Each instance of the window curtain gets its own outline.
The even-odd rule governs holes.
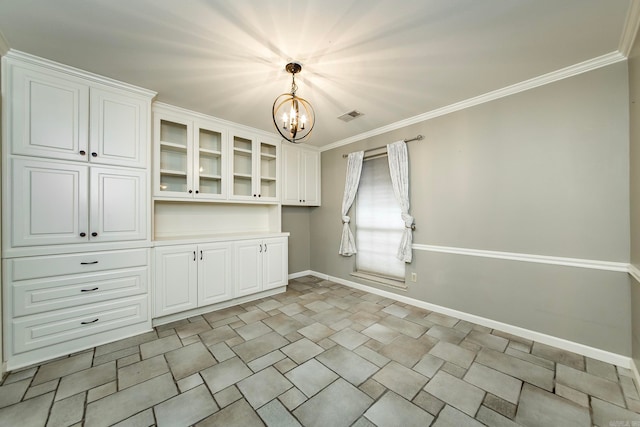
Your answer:
[[[397,254],[398,259],[407,263],[412,262],[412,229],[414,222],[414,218],[409,213],[409,190],[408,167],[408,155],[405,141],[398,141],[387,145],[388,160],[392,186],[394,194],[400,205],[401,209],[401,216],[405,226],[400,245]]]
[[[364,155],[364,151],[354,152],[349,154],[347,162],[347,168],[344,192],[341,211],[343,227],[339,254],[345,256],[351,256],[357,252],[354,237],[349,227],[350,217],[347,215],[356,195],[360,179]]]

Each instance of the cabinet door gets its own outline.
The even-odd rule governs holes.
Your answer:
[[[196,246],[175,246],[154,248],[154,260],[155,278],[154,282],[155,298],[155,306],[154,317],[159,317],[197,307],[198,291]]]
[[[227,163],[226,158],[227,155],[226,132],[221,129],[206,123],[196,123],[194,127],[194,134],[195,138],[193,154],[194,154],[193,165],[194,178],[193,176],[195,198],[204,199],[221,199],[226,198]]]
[[[320,187],[321,180],[320,175],[320,153],[316,151],[306,150],[302,150],[301,155],[302,170],[301,186],[303,186],[302,197],[302,203],[309,206],[319,206],[321,194]]]
[[[234,295],[232,263],[233,243],[214,243],[212,244],[204,244],[198,246],[198,292],[199,306],[203,306],[231,299]]]
[[[298,147],[290,145],[282,145],[283,176],[282,181],[282,204],[291,205],[298,205],[302,203],[302,197],[300,194],[300,186],[301,166],[300,157],[301,151]]]
[[[261,240],[248,240],[235,243],[235,251],[234,255],[235,269],[236,297],[247,295],[258,292],[262,290],[263,272],[262,260],[263,256],[263,246]]]
[[[11,81],[10,106],[10,129],[12,153],[34,156],[73,160],[87,160],[89,93],[89,87],[79,79],[50,70],[38,71],[38,67],[28,67],[12,66],[8,77]]]
[[[279,152],[280,146],[279,142],[271,141],[260,138],[257,143],[258,146],[256,152],[257,156],[255,169],[258,197],[259,201],[279,201],[279,196],[278,178],[279,176]]]
[[[149,101],[115,89],[106,89],[90,88],[90,125],[89,160],[94,163],[144,168],[147,166],[148,137]]]
[[[154,123],[154,196],[192,199],[194,190],[192,177],[193,173],[193,126],[192,122],[177,116],[169,116],[156,113]]]
[[[263,270],[264,274],[263,279],[263,290],[266,290],[285,285],[288,283],[288,273],[287,269],[288,261],[288,247],[286,238],[264,239],[263,246]]]
[[[12,163],[11,204],[11,233],[12,246],[52,245],[84,242],[88,241],[88,168],[82,165],[32,160],[14,159]]]
[[[255,164],[257,156],[256,152],[256,148],[253,137],[234,133],[230,138],[231,140],[230,146],[231,150],[230,156],[231,178],[230,198],[232,199],[257,201],[259,197],[255,180]]]
[[[109,241],[144,240],[147,236],[147,206],[146,173],[142,171],[111,168],[91,167],[90,224],[90,241]]]

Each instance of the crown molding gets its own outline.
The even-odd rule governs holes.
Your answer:
[[[631,0],[627,13],[618,49],[621,54],[626,57],[630,55],[640,24],[640,0]]]
[[[1,30],[0,32],[0,56],[4,56],[9,50],[10,48],[9,44]]]
[[[71,76],[78,77],[100,84],[127,90],[128,91],[142,96],[146,98],[154,98],[157,94],[157,92],[144,88],[103,76],[87,71],[63,64],[14,49],[11,49],[6,53],[5,58],[19,61],[23,64],[30,64],[51,69]]]
[[[468,108],[495,100],[558,81],[619,62],[625,60],[625,56],[618,51],[610,53],[521,82],[462,101],[415,116],[332,143],[322,147],[321,152],[333,149],[388,132]]]
[[[633,264],[630,264],[629,267],[629,273],[635,280],[639,285],[640,283],[640,269]]]

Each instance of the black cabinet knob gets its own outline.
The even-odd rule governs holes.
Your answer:
[[[92,157],[97,157],[97,153],[95,152],[93,152],[91,153]]]
[[[80,150],[79,153],[84,156],[85,154],[86,156],[86,151],[84,150]]]
[[[190,194],[194,192],[192,190],[188,190],[189,195]]]
[[[93,232],[92,231],[91,236],[95,237],[98,236],[98,233],[96,232]]]
[[[85,237],[86,235],[86,233],[85,232],[81,232],[80,235],[80,237]]]
[[[198,194],[199,194],[199,190],[196,190],[195,193]]]

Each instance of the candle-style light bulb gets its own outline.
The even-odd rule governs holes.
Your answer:
[[[301,117],[301,130],[304,130],[305,129],[306,119],[306,115],[303,114]]]
[[[287,113],[283,113],[282,119],[283,121],[283,128],[286,129],[287,129],[287,120],[288,118]]]

